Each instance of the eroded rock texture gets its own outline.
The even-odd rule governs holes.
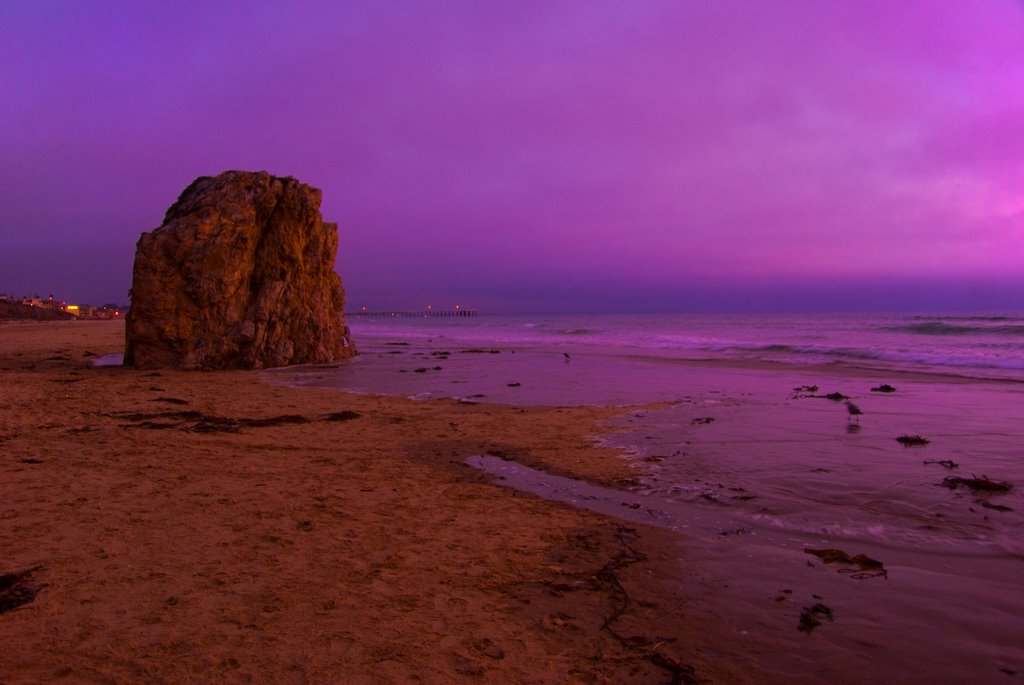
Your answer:
[[[356,354],[343,321],[344,295],[340,278],[334,270],[338,241],[336,224],[323,222],[320,212],[321,191],[289,177],[275,177],[265,172],[228,171],[218,176],[197,178],[168,210],[162,226],[139,237],[134,264],[131,306],[126,325],[125,365],[139,368],[220,369],[251,369],[339,360]]]

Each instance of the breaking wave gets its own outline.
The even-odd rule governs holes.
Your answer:
[[[797,364],[841,362],[863,363],[877,362],[910,366],[945,367],[969,369],[1024,370],[1024,357],[1009,350],[996,349],[997,353],[986,357],[975,354],[957,354],[950,351],[936,351],[901,349],[870,349],[850,347],[835,347],[812,345],[803,346],[778,344],[752,345],[733,344],[726,346],[705,346],[702,351],[724,353],[741,357],[766,359],[777,362]]]
[[[896,332],[908,332],[921,335],[971,335],[975,334],[988,335],[1024,335],[1024,324],[984,325],[956,325],[939,321],[914,323],[901,327],[892,327],[885,329]],[[986,321],[1008,321],[1013,319],[993,318]]]

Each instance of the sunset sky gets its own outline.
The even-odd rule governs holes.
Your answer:
[[[339,269],[351,308],[403,309],[460,304],[488,311],[688,311],[1024,309],[1024,3],[1019,0],[771,0],[557,1],[142,2],[5,0],[0,10],[0,292],[53,294],[94,304],[126,301],[136,239],[159,224],[166,209],[195,177],[241,168],[289,175],[324,190],[323,217],[340,225]]]

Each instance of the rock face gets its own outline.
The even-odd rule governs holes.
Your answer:
[[[265,172],[228,171],[218,176],[197,178],[168,210],[162,226],[139,237],[134,264],[131,305],[126,324],[125,365],[138,368],[219,369],[253,369],[339,360],[356,354],[343,321],[344,292],[334,266],[338,242],[336,223],[324,223],[320,213],[321,191],[289,177],[275,177]]]

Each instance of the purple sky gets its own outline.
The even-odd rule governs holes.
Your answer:
[[[340,224],[339,267],[351,308],[475,307],[487,311],[1024,309],[1024,3],[1020,0],[580,1],[152,2],[4,0],[0,10],[0,292],[50,294],[93,303],[126,302],[136,239],[159,224],[167,207],[193,178],[235,168],[290,175],[324,190],[324,219]]]

